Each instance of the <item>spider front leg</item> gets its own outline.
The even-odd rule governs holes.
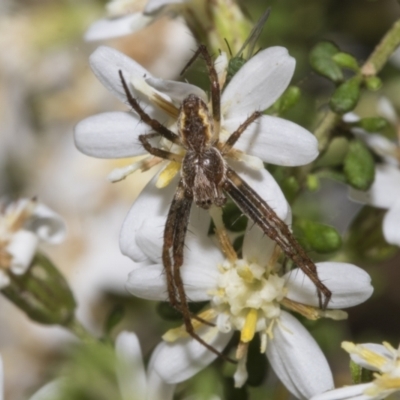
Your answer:
[[[128,102],[131,106],[137,113],[140,116],[141,120],[151,127],[155,131],[170,141],[176,144],[180,144],[179,136],[164,126],[158,121],[150,117],[139,104],[138,102],[132,95],[124,78],[121,70],[119,70],[119,74],[121,82],[125,92]]]
[[[182,163],[183,157],[182,155],[176,154],[156,147],[152,146],[148,140],[161,135],[158,133],[151,133],[147,134],[139,135],[139,139],[146,151],[151,154],[157,157],[167,159],[175,162]]]

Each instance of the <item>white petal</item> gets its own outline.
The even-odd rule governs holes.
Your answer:
[[[293,75],[295,67],[295,59],[290,56],[285,48],[276,46],[261,51],[249,60],[234,76],[224,91],[221,100],[222,108],[225,118],[231,118],[237,116],[247,116],[257,110],[263,111],[273,104],[282,94],[287,87]]]
[[[399,230],[400,224],[400,198],[398,198],[396,203],[389,210],[384,216],[383,225],[383,233],[385,238],[388,243],[400,246],[400,228]]]
[[[118,360],[117,369],[117,376],[120,390],[123,400],[130,400],[136,398],[144,399],[146,396],[146,389],[147,385],[142,354],[139,342],[135,333],[124,331],[117,336],[115,343],[115,349]]]
[[[162,343],[156,357],[154,363],[154,367],[156,371],[162,379],[169,383],[177,383],[188,379],[210,364],[217,356],[194,339],[190,338],[185,338],[172,343]],[[208,335],[205,339],[210,345],[219,351],[223,350],[231,338],[233,333],[224,334],[217,332],[213,335]],[[203,330],[207,332],[211,330],[215,331],[216,328],[210,328],[208,327]],[[201,334],[202,338],[206,335]]]
[[[369,350],[389,360],[393,359],[393,356],[385,346],[379,344],[373,343],[362,343],[364,344],[357,345],[357,347],[361,347]],[[374,371],[379,371],[379,369],[367,362],[365,359],[354,353],[350,353],[350,356],[352,360],[363,368],[368,369]]]
[[[114,49],[100,45],[90,56],[90,66],[97,77],[108,90],[124,103],[127,103],[126,95],[121,82],[119,74],[120,69],[128,85],[134,78],[148,78],[153,76],[147,70],[138,63],[122,53]],[[161,118],[162,113],[158,109],[158,113],[156,116],[154,106],[149,103],[147,98],[144,95],[137,91],[130,84],[130,89],[133,96],[139,100],[142,107],[145,108],[146,112],[154,117]]]
[[[144,261],[147,257],[135,240],[137,234],[144,222],[149,216],[153,217],[162,216],[166,219],[173,196],[176,189],[179,177],[176,177],[167,187],[160,189],[156,188],[155,183],[158,178],[158,174],[148,183],[135,202],[129,212],[123,224],[120,235],[120,248],[122,253],[137,262]]]
[[[121,36],[127,35],[137,31],[145,27],[152,19],[151,17],[145,16],[141,13],[136,13],[116,18],[109,18],[101,19],[95,22],[89,27],[84,36],[85,41],[92,41],[108,39]]]
[[[143,147],[139,141],[138,136],[149,131],[149,127],[140,121],[136,115],[130,113],[120,112],[108,112],[89,117],[79,122],[74,129],[74,133],[75,145],[82,153],[99,158],[120,158],[137,156],[146,153]]]
[[[58,214],[46,206],[38,202],[30,219],[29,218],[25,224],[25,228],[30,231],[34,232],[39,238],[44,241],[52,244],[56,244],[60,243],[65,239],[66,233],[66,225],[64,219]]]
[[[149,0],[146,5],[144,11],[144,13],[152,13],[157,11],[162,7],[169,4],[179,4],[184,3],[188,0]]]
[[[282,220],[285,220],[289,212],[289,206],[284,196],[282,191],[277,183],[270,173],[265,169],[255,171],[248,168],[244,165],[238,162],[234,162],[230,161],[229,163],[233,168],[248,185],[269,205]]]
[[[4,271],[0,270],[0,289],[2,289],[6,287],[10,284],[10,279],[9,277]]]
[[[243,246],[243,258],[247,260],[250,263],[256,263],[262,266],[266,266],[268,263],[272,255],[276,245],[276,243],[268,237],[265,234],[260,228],[251,221],[249,221],[244,237]]]
[[[325,392],[317,395],[311,398],[310,400],[344,400],[348,399],[355,400],[361,400],[374,399],[375,397],[368,396],[362,394],[366,389],[373,385],[370,383],[366,383],[364,384],[360,384],[341,388]]]
[[[260,157],[264,162],[277,165],[290,166],[295,166],[307,164],[313,161],[318,155],[318,143],[314,135],[299,125],[287,120],[281,118],[264,115],[249,126],[242,135],[234,147],[250,155]],[[244,120],[240,116],[224,121],[224,127],[228,132],[233,133]]]
[[[165,226],[166,220],[166,216],[158,216],[160,217],[151,218],[149,217],[144,220],[142,224],[139,228],[136,235],[135,240],[137,245],[146,256],[152,263],[160,263],[161,259],[163,243],[163,237]]]
[[[165,271],[162,264],[155,264],[134,270],[128,275],[127,289],[130,293],[138,297],[150,300],[161,301],[167,301],[168,297]],[[206,301],[210,299],[209,291],[216,288],[218,276],[217,268],[199,268],[195,266],[191,266],[188,268],[182,267],[181,274],[184,284],[185,291],[189,301]]]
[[[391,101],[386,97],[382,97],[378,100],[377,105],[378,113],[383,117],[387,119],[391,124],[395,126],[397,123],[398,118],[397,115],[396,111]]]
[[[14,274],[21,274],[25,273],[29,266],[36,252],[37,247],[38,243],[38,237],[34,233],[24,230],[20,230],[14,234],[11,241],[7,247],[8,253],[12,256],[12,260],[11,269]]]
[[[55,398],[59,398],[59,397],[63,392],[62,388],[64,384],[65,384],[63,379],[57,379],[48,383],[37,391],[29,400],[54,400]]]
[[[385,164],[376,165],[374,182],[368,192],[363,192],[354,190],[350,190],[350,196],[352,200],[367,203],[373,206],[386,209],[392,207],[395,202],[400,196],[400,171],[398,168]]]
[[[373,289],[370,276],[363,270],[351,264],[335,262],[321,262],[316,264],[319,278],[332,293],[332,297],[328,305],[328,309],[338,309],[350,307],[360,304],[369,298],[373,294]],[[295,269],[286,274],[288,291],[288,298],[295,301],[317,307],[319,306],[316,287],[307,276],[306,277],[303,271],[299,269]]]
[[[325,357],[318,345],[309,333],[302,325],[299,321],[289,314],[283,311],[280,319],[280,323],[276,325],[273,332],[274,338],[267,344],[267,357],[272,367],[279,378],[291,393],[299,399],[308,399],[314,395],[328,390],[334,388],[333,378],[328,364]]]
[[[156,89],[169,96],[173,101],[175,105],[180,106],[182,102],[189,94],[193,94],[202,99],[207,103],[208,102],[208,98],[206,94],[202,89],[197,86],[193,85],[183,82],[153,78],[145,79],[147,83]]]

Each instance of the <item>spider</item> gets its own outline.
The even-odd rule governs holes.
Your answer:
[[[155,119],[149,116],[130,92],[121,70],[119,74],[128,102],[141,118],[154,132],[140,135],[139,139],[146,151],[157,157],[181,163],[181,177],[170,207],[165,226],[162,259],[165,270],[169,302],[173,307],[181,312],[187,333],[217,355],[222,355],[201,338],[194,330],[184,287],[180,272],[184,259],[184,245],[192,203],[206,210],[213,206],[221,207],[227,202],[227,194],[243,213],[259,226],[266,235],[277,243],[287,257],[300,267],[316,286],[320,307],[325,309],[329,303],[332,293],[321,281],[318,276],[316,266],[294,237],[286,223],[280,219],[274,211],[227,163],[224,158],[233,147],[244,131],[262,115],[260,111],[253,112],[224,143],[219,140],[219,132],[221,121],[221,93],[217,73],[210,54],[204,45],[201,44],[182,72],[183,73],[200,55],[204,59],[209,73],[211,86],[211,113],[205,101],[193,94],[188,95],[181,104],[177,122],[178,134],[174,133]],[[185,155],[173,153],[152,145],[149,140],[162,137],[184,148]]]

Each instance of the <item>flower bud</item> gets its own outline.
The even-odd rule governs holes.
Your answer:
[[[338,65],[332,58],[335,54],[340,53],[339,49],[334,43],[327,41],[323,41],[316,44],[311,51],[310,56],[310,63],[312,68],[319,74],[335,82],[339,82],[343,80],[343,74],[340,67]]]
[[[347,81],[343,83],[337,88],[333,94],[330,102],[330,106],[333,111],[340,114],[343,114],[350,111],[354,109],[358,102],[360,94],[360,85],[363,79],[357,75]]]
[[[356,59],[350,54],[342,52],[338,52],[340,53],[337,53],[332,57],[333,61],[337,63],[341,68],[345,68],[358,72],[359,70],[359,66]]]
[[[10,280],[9,285],[1,290],[4,295],[18,307],[22,310],[34,321],[44,324],[53,324],[66,325],[73,318],[76,305],[75,300],[66,280],[47,257],[37,252],[26,272],[20,275],[9,274]]]

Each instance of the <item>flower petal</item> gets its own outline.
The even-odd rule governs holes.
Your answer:
[[[313,161],[318,155],[318,143],[314,135],[299,125],[284,119],[272,116],[264,115],[249,126],[243,133],[234,147],[250,155],[260,157],[264,162],[277,165],[290,166],[295,166],[307,164]],[[234,117],[224,122],[224,128],[230,133],[234,132],[243,121],[243,118],[239,117]]]
[[[318,394],[312,397],[310,400],[344,400],[348,399],[355,400],[368,400],[368,399],[372,400],[376,398],[363,394],[366,389],[372,386],[372,383],[364,383],[366,384],[361,384],[350,386],[328,391],[324,393]]]
[[[83,153],[87,155],[99,158],[120,158],[137,156],[146,153],[138,138],[139,135],[146,133],[150,129],[147,125],[141,122],[137,116],[131,113],[121,112],[108,112],[89,117],[79,122],[74,129],[74,138],[76,147]]]
[[[153,18],[146,16],[141,13],[135,13],[115,18],[107,18],[98,20],[91,24],[83,37],[87,41],[92,41],[108,39],[131,34],[145,27]]]
[[[206,94],[202,89],[197,86],[193,85],[183,82],[153,78],[145,79],[147,83],[159,91],[167,95],[171,98],[175,105],[179,107],[183,101],[189,94],[193,94],[200,98],[207,103],[208,102],[208,98]]]
[[[385,238],[388,243],[400,246],[400,228],[399,230],[400,222],[400,198],[398,198],[395,204],[389,210],[385,215],[383,221],[383,233]]]
[[[133,270],[128,276],[127,289],[130,293],[138,297],[150,300],[163,301],[167,301],[168,299],[166,278],[164,266],[160,264],[154,264]],[[217,268],[199,268],[191,265],[189,269],[182,266],[181,273],[185,288],[185,291],[189,301],[206,301],[210,299],[208,292],[216,287],[218,276]]]
[[[37,247],[38,243],[38,237],[33,233],[29,231],[24,230],[20,230],[14,234],[11,241],[7,247],[7,252],[12,256],[11,267],[12,272],[19,275],[25,273],[29,266],[36,252]]]
[[[333,378],[328,364],[326,359],[318,345],[309,333],[298,320],[286,312],[282,311],[280,322],[275,328],[273,332],[274,336],[268,344],[266,353],[269,361],[272,367],[279,378],[291,393],[299,399],[308,399],[314,395],[328,390],[334,388]]]
[[[62,388],[65,383],[66,382],[62,379],[57,379],[48,383],[38,390],[29,400],[54,400],[55,398],[59,398],[59,397],[63,392]]]
[[[272,255],[276,245],[276,243],[268,237],[265,234],[258,226],[251,222],[249,222],[244,236],[243,247],[243,258],[247,260],[248,263],[256,263],[262,266],[266,266],[268,263]]]
[[[178,183],[179,177],[175,177],[167,187],[160,189],[155,186],[158,176],[157,174],[147,185],[137,199],[131,208],[123,224],[120,234],[120,248],[122,253],[136,262],[145,261],[147,257],[135,240],[137,234],[140,230],[145,220],[150,216],[154,217],[161,216],[167,217],[169,207]]]
[[[0,270],[0,289],[2,289],[6,287],[10,284],[10,277],[4,271]],[[1,397],[0,399],[1,400]]]
[[[135,333],[124,331],[117,336],[115,344],[115,349],[118,360],[117,369],[117,376],[119,387],[123,400],[130,400],[136,398],[144,399],[146,396],[147,388],[146,375],[144,367],[142,354],[139,342]]]
[[[160,344],[154,363],[154,368],[160,377],[168,383],[177,383],[188,379],[210,364],[217,356],[194,339],[190,338],[185,338],[172,343],[165,343]],[[224,334],[217,331],[215,327],[212,328],[208,327],[203,329],[203,333],[199,335],[218,351],[222,351],[225,347],[231,338],[233,333]]]
[[[373,352],[389,360],[393,360],[393,354],[389,352],[389,350],[384,346],[379,344],[373,343],[365,343],[356,345],[356,349],[364,348]],[[359,355],[355,353],[351,352],[350,355],[351,359],[357,364],[363,368],[374,371],[380,371],[376,366],[371,364]]]
[[[391,124],[395,126],[397,123],[398,119],[396,111],[391,101],[386,97],[383,96],[378,99],[377,105],[378,113],[383,117],[387,119]]]
[[[169,4],[179,4],[184,3],[189,0],[149,0],[146,5],[144,11],[144,13],[152,13],[157,11],[162,7]]]
[[[61,243],[65,239],[66,233],[66,225],[64,219],[58,214],[43,204],[37,202],[37,204],[30,219],[29,218],[25,224],[25,228],[33,232],[42,240],[48,243],[55,244]]]
[[[234,76],[224,91],[222,95],[221,101],[223,113],[226,119],[238,116],[248,116],[253,112],[257,110],[263,111],[273,104],[282,94],[287,87],[293,75],[295,67],[295,59],[289,55],[285,48],[276,46],[268,48],[258,53],[247,62]]]
[[[350,191],[350,198],[353,200],[369,204],[373,206],[386,209],[392,207],[396,200],[396,199],[400,198],[400,170],[393,166],[385,164],[376,165],[374,182],[368,192],[363,192],[352,189]]]
[[[369,298],[373,294],[373,289],[370,276],[363,270],[352,264],[335,262],[321,262],[316,264],[319,279],[325,284],[332,293],[332,297],[328,305],[329,309],[338,309],[350,307],[360,304]],[[316,287],[307,276],[306,277],[303,271],[298,268],[287,273],[285,276],[287,278],[288,298],[295,301],[317,307],[319,306]]]
[[[289,206],[284,196],[282,191],[277,183],[270,173],[266,169],[254,170],[247,168],[242,163],[229,161],[229,164],[233,166],[233,168],[248,185],[272,208],[281,220],[285,220],[289,212]]]

